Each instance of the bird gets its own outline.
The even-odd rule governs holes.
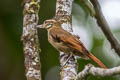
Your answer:
[[[63,52],[67,54],[70,54],[81,57],[85,59],[90,59],[97,63],[100,67],[106,69],[107,67],[97,58],[85,48],[84,44],[80,41],[78,37],[75,36],[69,32],[68,32],[62,28],[61,23],[59,20],[54,18],[55,19],[49,19],[44,21],[42,25],[42,28],[45,28],[47,30],[48,34],[48,39],[49,43],[59,51]]]

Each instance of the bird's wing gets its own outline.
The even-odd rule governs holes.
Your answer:
[[[55,29],[50,31],[50,34],[54,39],[55,40],[58,42],[62,42],[67,46],[74,49],[78,50],[79,52],[84,54],[85,55],[86,53],[86,56],[88,52],[82,43],[83,42],[81,42],[74,36],[70,33],[61,28],[58,29],[58,28]]]
[[[52,32],[52,29],[50,33],[51,35],[54,39],[55,40],[59,42],[63,42],[66,46],[70,47],[70,48],[78,50],[80,52],[81,54],[75,54],[78,55],[82,56],[80,55],[82,54],[82,55],[84,58],[88,58],[88,57],[98,64],[100,67],[105,68],[107,67],[100,61],[100,60],[90,53],[88,51],[84,46],[82,43],[83,42],[81,42],[77,39],[76,38],[75,36],[74,36],[70,33],[62,29],[56,29],[58,28],[54,29]]]

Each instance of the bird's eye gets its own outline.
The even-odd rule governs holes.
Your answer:
[[[47,24],[46,27],[48,30],[51,26],[52,27],[53,24]]]
[[[44,24],[47,24],[49,22],[45,21],[44,20]]]

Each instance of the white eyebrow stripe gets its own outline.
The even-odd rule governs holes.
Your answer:
[[[56,20],[52,19],[50,20],[45,20],[48,22],[56,22]]]

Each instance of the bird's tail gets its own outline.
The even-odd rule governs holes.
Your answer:
[[[107,67],[97,58],[92,54],[90,53],[89,52],[88,57],[98,64],[100,67],[106,69]]]

